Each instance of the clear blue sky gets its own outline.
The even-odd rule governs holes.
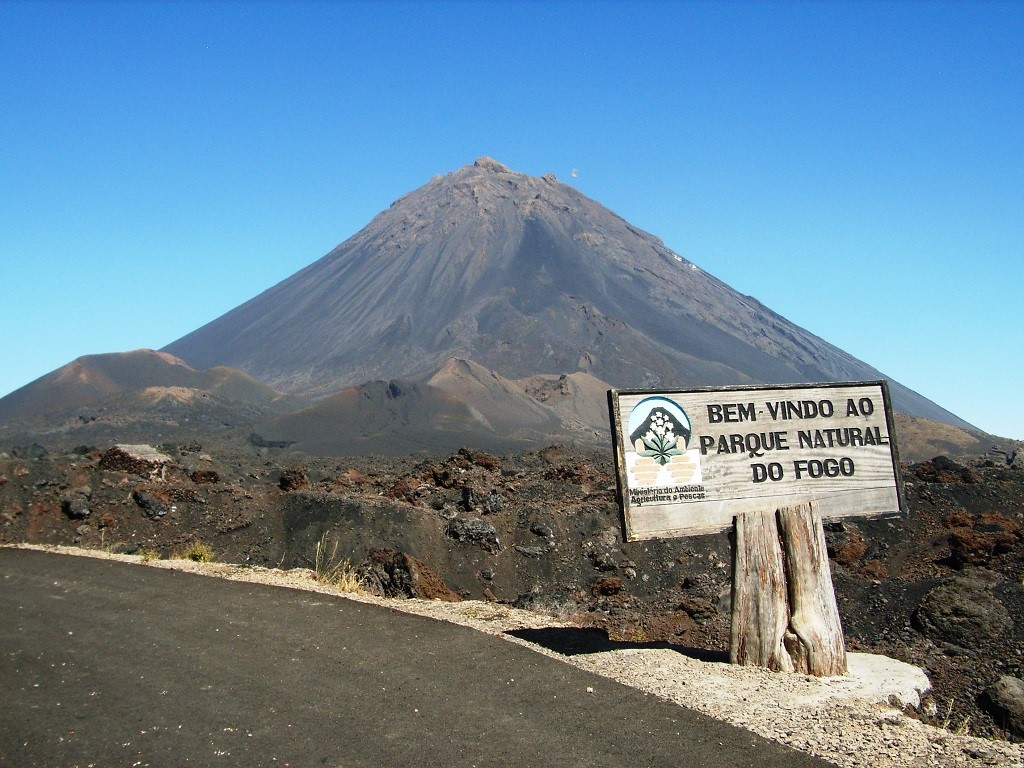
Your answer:
[[[288,276],[352,235],[397,197],[484,154],[530,174],[555,173],[724,281],[988,431],[1024,439],[1024,310],[1024,3],[316,3],[0,2],[0,396],[83,354],[163,346]]]

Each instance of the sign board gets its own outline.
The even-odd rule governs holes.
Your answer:
[[[627,540],[702,534],[730,528],[736,515],[811,502],[824,520],[897,514],[905,510],[888,388],[884,381],[854,383],[701,389],[663,392],[610,390],[608,394],[624,532]]]

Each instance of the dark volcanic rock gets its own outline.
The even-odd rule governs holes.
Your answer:
[[[287,492],[303,489],[309,487],[309,480],[304,470],[299,466],[283,471],[279,480],[279,485],[280,489]]]
[[[983,574],[971,571],[963,573],[929,591],[921,601],[913,617],[914,626],[930,639],[953,644],[965,649],[971,649],[990,642],[1009,631],[1013,623],[1007,610],[992,591]]]
[[[623,587],[621,579],[617,577],[609,577],[600,577],[592,581],[590,585],[592,594],[598,597],[616,595],[622,591]]]
[[[968,525],[953,526],[949,536],[950,555],[948,561],[953,568],[988,565],[994,555],[1010,552],[1019,539],[1021,531],[1019,524],[1004,514],[996,513],[984,513],[976,519],[971,519],[967,516]]]
[[[128,445],[120,444],[114,446],[106,451],[101,458],[99,465],[101,469],[121,471],[152,479],[162,475],[165,471],[166,466],[172,463],[172,458],[147,445]]]
[[[268,440],[256,433],[250,433],[248,441],[251,445],[257,448],[263,448],[284,449],[294,444],[294,441],[288,440]]]
[[[602,542],[586,542],[583,547],[584,553],[595,569],[601,571],[613,571],[619,567],[619,557],[614,547]]]
[[[537,558],[545,556],[553,550],[549,543],[544,545],[531,546],[513,545],[514,550],[526,557]]]
[[[954,483],[973,483],[978,482],[975,473],[968,468],[955,462],[947,456],[938,456],[928,461],[912,466],[915,475],[926,482],[949,484]]]
[[[170,511],[168,506],[155,498],[152,494],[142,491],[137,490],[132,493],[133,499],[147,517],[161,517],[165,515]]]
[[[30,446],[14,446],[12,449],[12,455],[18,458],[37,459],[43,458],[48,455],[48,450],[37,442],[33,442]]]
[[[1024,680],[1013,676],[1004,675],[993,685],[986,689],[980,698],[980,703],[994,718],[1005,729],[1018,738],[1024,737]]]
[[[449,521],[445,530],[446,534],[457,541],[474,543],[479,545],[492,554],[499,552],[502,548],[499,540],[497,531],[493,525],[480,519],[464,519],[456,518]]]
[[[83,519],[89,517],[91,510],[88,497],[83,494],[70,494],[62,500],[62,509],[69,518],[76,519]]]
[[[369,551],[367,559],[356,570],[364,587],[370,592],[386,597],[398,597],[441,600],[452,602],[461,600],[460,596],[447,586],[444,580],[422,562],[404,553],[389,549],[380,548]]]
[[[867,552],[869,546],[854,525],[849,523],[838,522],[825,525],[825,534],[828,556],[843,565],[850,567],[858,565]]]
[[[216,483],[220,481],[220,477],[218,472],[214,470],[193,470],[189,476],[192,481],[197,484],[203,484]]]
[[[550,526],[540,521],[536,521],[530,525],[530,532],[542,537],[549,539],[554,539],[554,532]]]

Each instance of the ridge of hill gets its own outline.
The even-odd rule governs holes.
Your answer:
[[[607,384],[587,374],[537,376],[515,382],[468,359],[454,358],[443,364],[426,382],[380,381],[348,388],[327,397],[303,410],[263,420],[254,427],[256,444],[286,444],[301,452],[322,455],[352,455],[366,453],[395,456],[411,453],[441,453],[465,446],[501,452],[557,443],[596,447],[608,441]]]
[[[197,372],[180,359],[165,352],[142,349],[129,352],[83,356],[29,383],[0,399],[0,420],[34,415],[93,404],[113,395],[145,388],[149,386],[193,386],[199,377]]]
[[[217,435],[228,436],[271,413],[293,411],[305,402],[300,398],[283,394],[243,372],[221,366],[200,372],[170,354],[141,348],[134,351],[83,356],[0,399],[0,437],[9,447],[37,442],[54,448],[92,445],[105,442],[157,442],[161,440],[189,441]]]
[[[483,416],[488,427],[498,432],[510,434],[552,434],[560,428],[560,420],[551,410],[530,396],[516,383],[472,361],[461,358],[453,358],[447,362],[432,376],[427,380],[427,384],[447,392],[465,403]]]
[[[540,374],[516,381],[527,395],[551,408],[559,416],[564,428],[593,433],[603,439],[608,435],[610,430],[607,395],[609,384],[585,372],[578,372],[556,376]]]
[[[451,358],[422,383],[397,380],[353,386],[311,403],[295,396],[283,395],[244,373],[223,366],[198,372],[172,356],[147,349],[130,352],[82,357],[0,400],[0,413],[13,415],[0,418],[0,439],[11,446],[40,442],[55,448],[111,442],[201,441],[213,438],[240,446],[248,440],[256,448],[284,448],[313,455],[352,455],[362,453],[387,455],[444,453],[466,445],[502,453],[561,442],[583,448],[608,444],[607,383],[584,371],[558,375],[542,374],[511,380],[466,358]],[[940,454],[974,458],[1000,446],[1012,451],[1012,442],[980,431],[896,413],[896,430],[902,458],[917,462]]]

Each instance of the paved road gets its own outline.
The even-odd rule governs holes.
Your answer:
[[[828,765],[724,724],[496,638],[461,627],[325,595],[210,578],[129,564],[22,550],[0,549],[0,766],[299,766],[483,766],[636,767],[823,766]]]

